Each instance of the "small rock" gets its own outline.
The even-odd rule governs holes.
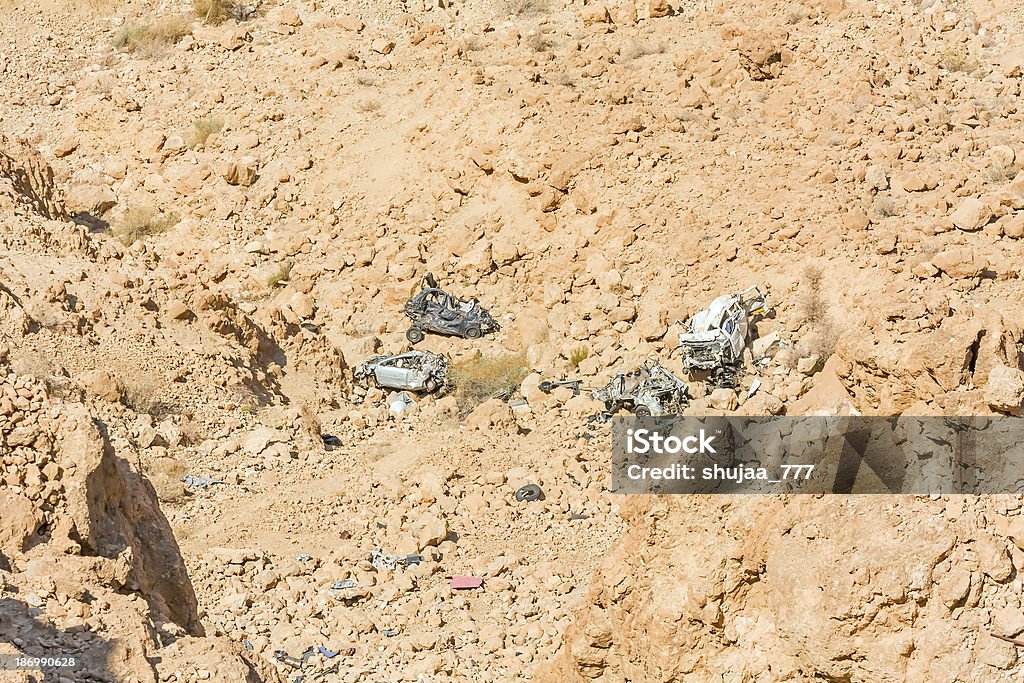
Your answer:
[[[1024,410],[1024,371],[1003,365],[999,365],[990,370],[984,392],[985,400],[993,410],[1020,416]]]
[[[718,410],[735,410],[738,405],[738,400],[734,391],[726,388],[717,388],[711,392],[709,399],[710,406]]]
[[[166,314],[170,319],[179,320],[186,319],[190,314],[188,307],[182,302],[178,300],[170,300],[165,309]]]
[[[72,135],[64,138],[53,150],[54,155],[58,158],[62,158],[67,156],[74,152],[78,147],[80,143],[77,137]]]

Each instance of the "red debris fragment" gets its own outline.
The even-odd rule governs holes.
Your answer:
[[[453,576],[451,579],[451,588],[456,590],[463,589],[474,589],[482,587],[483,583],[483,579],[479,577],[465,576]]]

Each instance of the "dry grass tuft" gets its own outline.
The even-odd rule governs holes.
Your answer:
[[[280,264],[279,268],[270,275],[267,281],[268,288],[273,289],[282,286],[288,282],[293,265],[290,261]]]
[[[570,351],[568,357],[570,364],[573,369],[576,369],[582,361],[589,357],[590,353],[589,347],[582,345],[575,348]]]
[[[193,7],[195,15],[204,22],[211,25],[219,25],[229,20],[240,16],[239,9],[239,4],[230,0],[193,0]]]
[[[158,419],[168,416],[177,412],[176,405],[166,400],[166,393],[155,382],[143,380],[139,382],[126,386],[122,401],[124,405],[139,414],[148,414]]]
[[[159,213],[152,206],[136,206],[130,208],[116,224],[113,229],[113,233],[126,247],[145,237],[165,232],[181,221],[177,213]]]
[[[549,11],[549,4],[548,0],[505,0],[502,4],[502,10],[507,16],[520,17],[534,16]]]
[[[839,331],[832,315],[831,308],[823,293],[823,268],[815,263],[805,266],[797,297],[797,315],[804,332],[798,348],[798,357],[816,355],[824,361],[833,354],[839,338]]]
[[[462,411],[469,412],[478,405],[493,398],[508,400],[518,389],[529,372],[525,353],[488,357],[480,357],[465,361],[453,367],[448,377],[455,397]]]
[[[201,146],[205,144],[210,136],[220,132],[223,129],[224,123],[222,119],[215,117],[207,117],[193,122],[192,128],[187,137],[187,143],[190,148]]]
[[[136,53],[146,57],[156,57],[162,55],[168,47],[172,45],[191,32],[190,22],[184,16],[172,16],[157,19],[148,24],[134,23],[124,26],[115,36],[113,42],[114,47],[125,52]]]

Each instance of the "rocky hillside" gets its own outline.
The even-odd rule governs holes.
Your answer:
[[[93,1],[71,11],[48,2],[0,4],[0,244],[0,338],[4,343],[1,595],[17,651],[68,646],[89,661],[71,680],[310,680],[721,680],[1013,679],[1018,673],[1015,647],[988,634],[1016,636],[1017,499],[630,499],[610,493],[608,429],[585,421],[597,408],[585,395],[538,391],[541,378],[580,377],[589,388],[653,355],[678,372],[677,325],[718,295],[761,283],[774,310],[756,333],[777,343],[725,396],[693,381],[690,413],[1020,414],[1024,407],[1022,352],[1024,189],[1021,96],[1024,16],[1019,8],[981,1],[863,2],[843,0],[560,3],[545,0],[377,5],[336,0],[235,3]],[[354,384],[350,369],[372,355],[407,349],[402,305],[426,275],[491,309],[503,329],[478,341],[429,336],[418,348],[515,371],[513,400],[422,395],[409,415],[395,418],[383,391]],[[532,482],[545,492],[538,502],[516,501],[515,490]],[[483,577],[481,589],[452,589],[449,576]]]

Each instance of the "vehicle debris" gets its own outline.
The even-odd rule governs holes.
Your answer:
[[[749,340],[750,322],[755,315],[764,315],[769,312],[764,295],[759,287],[755,285],[739,293],[722,295],[714,299],[708,307],[694,315],[685,325],[685,331],[679,335],[679,346],[683,351],[683,366],[688,373],[698,370],[711,372],[708,382],[712,387],[736,388],[743,352]]]
[[[663,366],[655,359],[651,359],[633,370],[616,374],[605,386],[592,392],[592,398],[603,402],[608,413],[613,414],[624,408],[639,417],[650,416],[658,416],[678,413],[689,404],[689,386]]]
[[[376,355],[353,369],[353,378],[362,385],[372,384],[378,387],[386,387],[400,390],[433,392],[445,387],[449,363],[445,356],[427,351],[412,351],[396,355]]]
[[[396,418],[400,417],[409,412],[416,403],[412,396],[407,391],[403,391],[396,394],[389,399],[389,413]]]
[[[582,382],[581,380],[559,380],[555,381],[549,380],[544,380],[538,384],[539,390],[545,393],[549,393],[559,387],[568,387],[572,389],[574,397],[575,396],[579,395]]]
[[[412,554],[402,557],[385,553],[379,548],[371,552],[370,559],[371,564],[377,569],[381,569],[394,570],[397,566],[406,567],[420,564],[424,558],[420,555],[416,554]]]
[[[344,580],[337,580],[332,582],[329,589],[336,590],[342,590],[349,589],[357,587],[357,582],[353,579],[348,579]]]
[[[395,629],[386,629],[380,632],[382,636],[389,637],[394,637],[399,635],[400,631]]]
[[[533,502],[544,498],[543,492],[540,487],[534,484],[528,484],[518,489],[515,494],[515,500],[519,502]]]
[[[197,489],[204,489],[210,486],[220,484],[225,484],[225,481],[212,478],[211,477],[186,474],[180,479],[186,487]]]
[[[337,436],[328,434],[323,434],[321,438],[325,447],[329,450],[339,447],[343,444]]]
[[[479,577],[465,576],[450,576],[451,586],[452,590],[461,590],[481,588],[483,584],[483,579]]]
[[[404,309],[406,314],[413,322],[406,335],[409,342],[415,344],[423,340],[426,332],[472,339],[477,339],[490,332],[499,330],[500,327],[487,310],[482,307],[476,299],[462,300],[440,289],[432,274],[428,273],[423,280],[421,291],[406,302]]]

